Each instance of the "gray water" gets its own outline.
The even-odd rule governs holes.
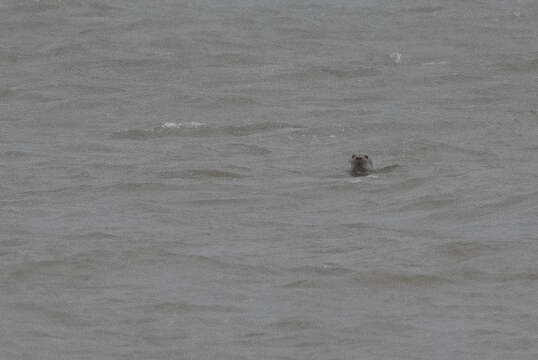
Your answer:
[[[86,0],[0,0],[0,359],[489,359],[538,359],[538,2],[531,0],[405,0],[259,1]],[[352,153],[369,153],[377,168],[398,165],[390,171],[354,178],[345,173]]]

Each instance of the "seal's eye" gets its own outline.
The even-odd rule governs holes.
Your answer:
[[[368,155],[364,155],[365,158],[368,159]]]
[[[352,155],[352,159],[355,159],[356,157],[356,155]]]

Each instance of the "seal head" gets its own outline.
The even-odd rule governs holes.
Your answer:
[[[372,171],[373,171],[373,163],[371,159],[368,155],[364,154],[353,154],[350,160],[351,167],[350,172],[352,176],[356,176],[365,175]]]

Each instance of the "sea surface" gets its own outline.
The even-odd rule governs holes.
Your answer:
[[[536,360],[538,356],[538,0],[288,0],[0,0],[0,360],[152,359],[291,360],[411,359],[416,360]],[[391,166],[389,170],[352,178],[347,172],[352,153],[368,153],[377,169]]]

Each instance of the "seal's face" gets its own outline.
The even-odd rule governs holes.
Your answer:
[[[361,154],[357,155],[353,154],[351,158],[350,162],[352,166],[352,171],[355,172],[366,172],[372,170],[373,170],[373,165],[372,161],[369,157],[369,156],[365,154]]]

